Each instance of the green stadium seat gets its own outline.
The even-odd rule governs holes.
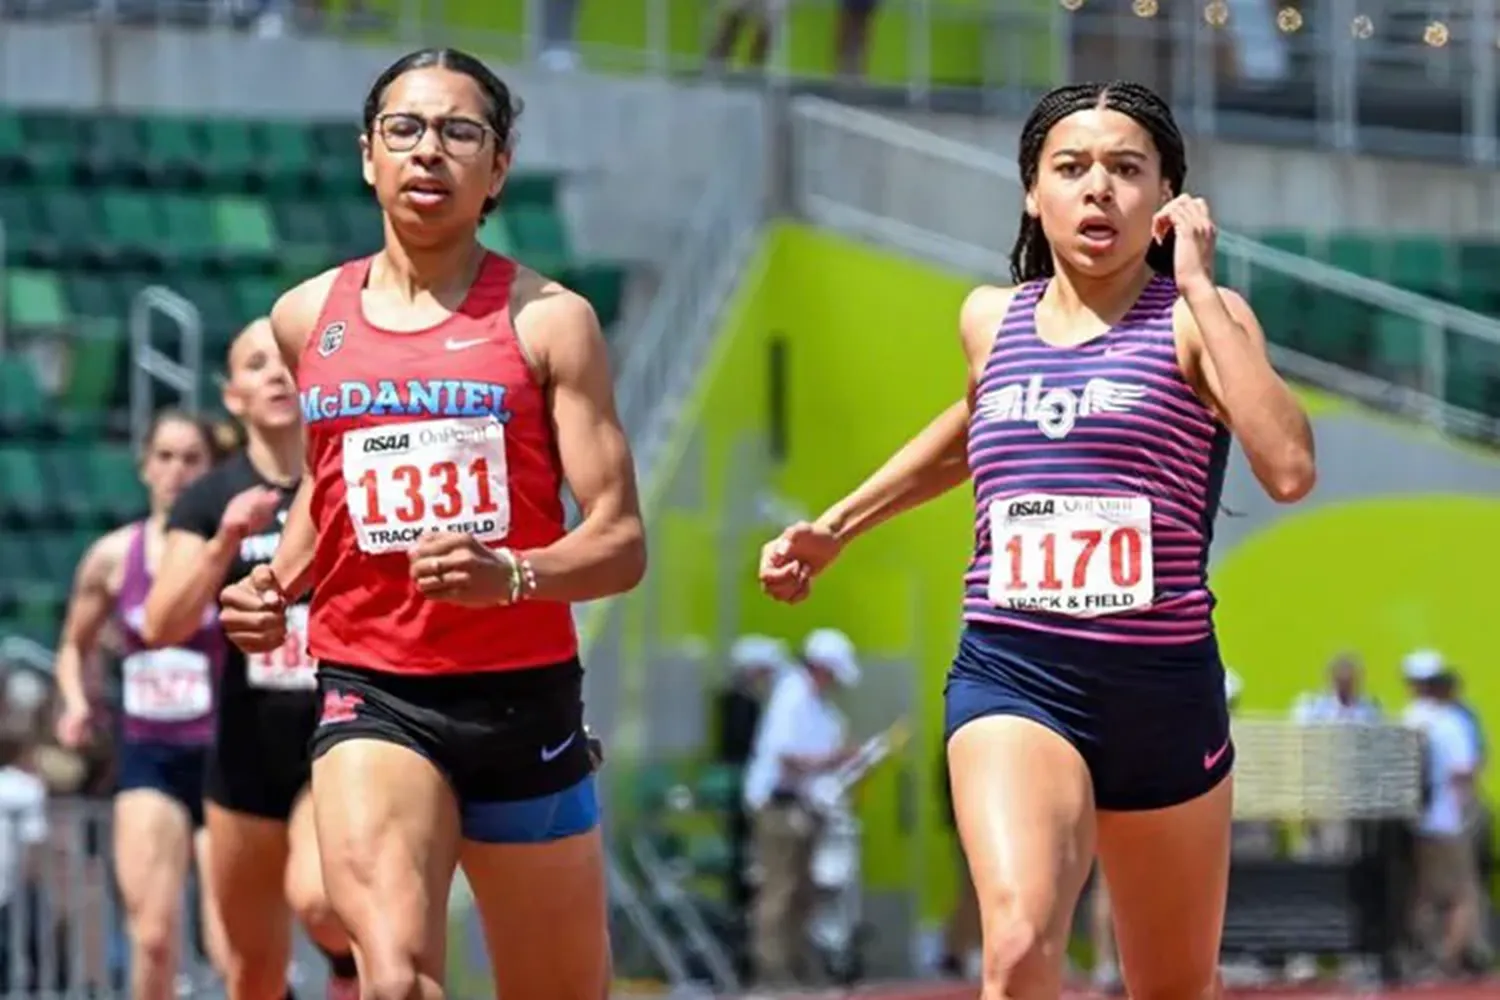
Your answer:
[[[5,259],[0,265],[44,267],[56,267],[61,261],[61,254],[55,251],[56,241],[45,239],[34,194],[26,189],[0,187],[0,223],[4,229],[4,244]]]
[[[25,116],[22,123],[28,174],[33,180],[53,183],[72,174],[80,154],[86,147],[82,120],[72,115],[56,113],[36,113]]]
[[[101,528],[105,526],[97,507],[96,497],[92,490],[88,475],[87,454],[83,446],[61,446],[50,449],[43,458],[45,480],[55,506],[70,524],[81,527]]]
[[[240,279],[232,288],[238,324],[245,325],[255,318],[268,315],[275,302],[286,289],[274,279],[258,277]]]
[[[110,249],[100,235],[104,225],[102,208],[97,198],[84,190],[61,188],[40,189],[37,198],[43,231],[38,237],[37,244],[47,244],[46,259],[91,269],[120,265],[110,254]]]
[[[1399,382],[1415,384],[1420,378],[1427,330],[1421,321],[1402,314],[1382,311],[1375,316],[1374,346],[1371,359],[1376,372],[1390,377]]]
[[[623,311],[623,301],[627,275],[623,268],[609,263],[574,264],[565,269],[558,278],[562,283],[588,300],[593,306],[602,326],[607,329],[618,321]]]
[[[509,257],[515,255],[509,232],[497,213],[492,213],[481,226],[478,233],[478,238],[481,244],[494,253]]]
[[[16,112],[0,109],[0,184],[13,185],[21,183],[29,178],[29,165],[26,149],[26,138],[21,118]]]
[[[109,522],[121,524],[143,515],[148,505],[144,487],[140,483],[135,455],[129,445],[106,443],[93,445],[89,455],[89,476],[91,487],[99,498],[100,509]]]
[[[188,119],[173,117],[148,118],[143,125],[145,136],[145,167],[154,186],[163,190],[186,187],[193,188],[204,186],[207,178],[205,147],[199,124]]]
[[[7,437],[16,437],[38,432],[49,422],[47,401],[32,366],[24,358],[13,356],[0,356],[0,433]]]
[[[1383,247],[1366,237],[1350,234],[1341,234],[1330,237],[1326,243],[1326,260],[1334,266],[1366,277],[1379,278],[1383,271]]]
[[[34,528],[46,522],[50,516],[52,501],[43,478],[39,452],[33,446],[11,443],[0,445],[0,519],[14,530]]]
[[[1456,290],[1458,284],[1456,277],[1458,255],[1449,243],[1434,238],[1404,237],[1392,241],[1389,246],[1385,279],[1392,284],[1430,295]]]
[[[1472,337],[1449,335],[1446,398],[1450,404],[1478,413],[1500,416],[1500,345],[1477,341]]]
[[[60,331],[68,321],[68,311],[61,283],[55,272],[19,269],[9,271],[5,280],[5,299],[7,322],[15,327],[48,331]]]
[[[253,269],[268,267],[274,262],[276,254],[275,234],[270,215],[264,203],[257,198],[225,196],[214,199],[213,208],[215,237],[225,252],[238,260],[243,267]]]
[[[318,122],[307,127],[316,158],[316,170],[319,184],[325,192],[335,195],[355,194],[364,191],[365,187],[361,171],[360,154],[358,143],[359,129],[355,122]]]
[[[302,196],[319,181],[318,153],[308,129],[300,122],[266,122],[261,125],[261,144],[266,154],[261,164],[262,185],[268,193],[285,196]]]
[[[125,289],[119,280],[113,277],[84,272],[65,272],[65,290],[71,313],[75,316],[109,318],[123,321],[128,314],[130,301]]]
[[[262,178],[261,158],[258,152],[254,124],[242,119],[215,119],[206,123],[204,129],[207,172],[211,184],[219,191],[236,192],[248,189],[258,189]]]
[[[1276,272],[1256,269],[1252,274],[1248,299],[1268,338],[1272,342],[1292,347],[1301,347],[1301,334],[1305,325],[1301,291],[1296,282]]]
[[[69,370],[61,395],[61,401],[70,411],[99,420],[109,408],[123,375],[123,325],[113,320],[96,320],[80,324],[80,334],[73,339]]]
[[[101,201],[105,236],[117,267],[158,271],[167,265],[170,255],[161,238],[164,223],[155,198],[145,193],[115,189],[104,194]]]
[[[334,215],[340,259],[348,259],[370,255],[380,250],[384,237],[383,222],[380,209],[370,195],[342,198],[336,204]]]
[[[503,212],[503,219],[510,233],[517,255],[529,265],[544,273],[564,266],[572,260],[569,243],[562,219],[554,209],[531,206],[523,206]]]
[[[299,199],[274,202],[272,208],[279,247],[278,257],[283,267],[296,274],[307,276],[320,272],[338,263],[337,240],[334,220],[330,216],[327,204],[319,200]]]
[[[201,268],[212,271],[219,270],[220,247],[216,237],[213,203],[206,196],[174,194],[161,199],[161,213],[164,224],[164,241],[169,262],[169,269],[182,270]]]
[[[85,145],[74,175],[83,183],[105,186],[110,185],[136,186],[146,182],[147,177],[144,136],[140,121],[130,117],[104,115],[87,119],[80,128]]]
[[[556,174],[527,172],[513,175],[507,178],[501,197],[502,204],[507,211],[518,208],[531,207],[555,209],[558,197],[559,179]]]
[[[222,281],[198,276],[183,276],[174,282],[174,290],[193,303],[198,310],[204,338],[204,363],[216,367],[220,365],[229,340],[240,327],[238,312],[230,287]]]
[[[1305,234],[1299,232],[1279,231],[1266,231],[1259,236],[1260,240],[1267,245],[1276,249],[1301,256],[1317,256],[1309,250],[1309,240]]]
[[[697,876],[719,878],[726,876],[733,866],[734,854],[728,839],[720,833],[701,832],[689,836],[685,852],[690,870]]]
[[[1365,303],[1335,294],[1311,295],[1309,315],[1302,336],[1303,348],[1312,355],[1334,363],[1357,368],[1361,367],[1372,322],[1369,308]]]

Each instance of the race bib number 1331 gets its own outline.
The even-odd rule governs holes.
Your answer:
[[[998,607],[1019,610],[1036,610],[1082,618],[1144,610],[1151,605],[1154,593],[1151,535],[1151,503],[1148,498],[1026,494],[992,502],[989,508],[992,548],[988,598]]]
[[[510,512],[504,424],[492,417],[440,419],[396,424],[347,431],[343,439],[343,470],[348,508],[360,549],[371,554],[407,551],[423,533],[442,531],[465,532],[484,542],[497,542],[509,534]]]

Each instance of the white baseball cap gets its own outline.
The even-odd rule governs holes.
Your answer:
[[[828,670],[842,687],[851,687],[858,683],[861,672],[854,645],[847,635],[837,629],[823,628],[812,631],[803,642],[802,657],[810,664]]]
[[[1440,652],[1433,650],[1417,650],[1408,654],[1402,661],[1402,673],[1406,680],[1416,682],[1430,681],[1448,674],[1448,664]]]
[[[736,672],[770,668],[778,672],[785,669],[792,661],[787,643],[773,637],[757,634],[747,634],[737,638],[732,644],[729,651],[730,666]]]

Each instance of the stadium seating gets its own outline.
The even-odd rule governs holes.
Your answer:
[[[1331,295],[1278,275],[1257,272],[1251,279],[1250,297],[1271,338],[1319,358],[1380,375],[1400,384],[1420,386],[1423,357],[1423,323],[1405,315],[1370,308],[1366,303]],[[1349,233],[1321,234],[1279,231],[1260,234],[1260,239],[1269,245],[1484,314],[1500,317],[1500,242],[1457,243],[1427,236],[1375,236]],[[1500,416],[1500,347],[1450,334],[1445,394],[1449,402],[1476,412]]]
[[[341,260],[375,251],[383,238],[380,214],[360,175],[352,124],[200,119],[0,109],[0,212],[5,238],[0,290],[8,345],[63,344],[60,384],[44,388],[26,350],[0,355],[0,559],[24,573],[7,572],[0,586],[0,635],[13,630],[51,642],[77,557],[87,540],[144,510],[144,501],[120,417],[128,399],[128,320],[135,295],[147,285],[169,286],[193,302],[202,317],[205,364],[217,370],[229,340],[246,321],[267,311],[279,291]],[[556,276],[592,300],[606,329],[619,317],[625,272],[617,263],[578,260],[558,206],[560,177],[518,174],[508,184],[500,211],[485,222],[483,242]],[[175,332],[165,326],[152,334],[162,344]]]

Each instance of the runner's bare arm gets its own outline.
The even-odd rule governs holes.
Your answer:
[[[123,557],[129,541],[129,529],[119,529],[102,537],[90,547],[77,568],[55,660],[55,673],[64,707],[85,705],[87,700],[84,678],[85,667],[96,649],[100,632],[112,613],[113,603],[110,581]]]
[[[549,385],[552,417],[563,475],[584,516],[581,524],[553,544],[524,553],[536,573],[538,599],[571,602],[592,600],[631,590],[642,578],[646,565],[646,550],[632,455],[616,410],[608,352],[595,312],[585,299],[552,285],[528,303],[517,318],[518,332],[535,331],[528,341],[533,344]]]
[[[299,600],[312,586],[311,572],[316,532],[310,509],[313,479],[305,451],[303,474],[281,532],[281,539],[270,565],[284,595],[291,601]],[[316,324],[338,271],[331,269],[295,287],[283,295],[273,307],[270,317],[273,331],[284,362],[295,378],[302,352]]]
[[[1173,318],[1189,360],[1188,371],[1197,370],[1200,392],[1236,435],[1258,481],[1273,500],[1286,503],[1297,501],[1312,490],[1316,478],[1314,444],[1309,420],[1297,399],[1269,362],[1264,331],[1247,302],[1234,290],[1205,286],[1202,290],[1184,291]]]
[[[141,632],[143,641],[154,647],[169,646],[183,643],[197,631],[205,610],[216,597],[237,551],[240,540],[219,532],[208,538],[183,529],[167,531],[157,571],[146,601]]]
[[[881,523],[945,493],[968,479],[967,428],[972,410],[976,383],[1014,290],[983,285],[969,293],[961,309],[959,325],[969,373],[967,395],[944,410],[862,484],[823,514],[816,523],[844,544]]]

